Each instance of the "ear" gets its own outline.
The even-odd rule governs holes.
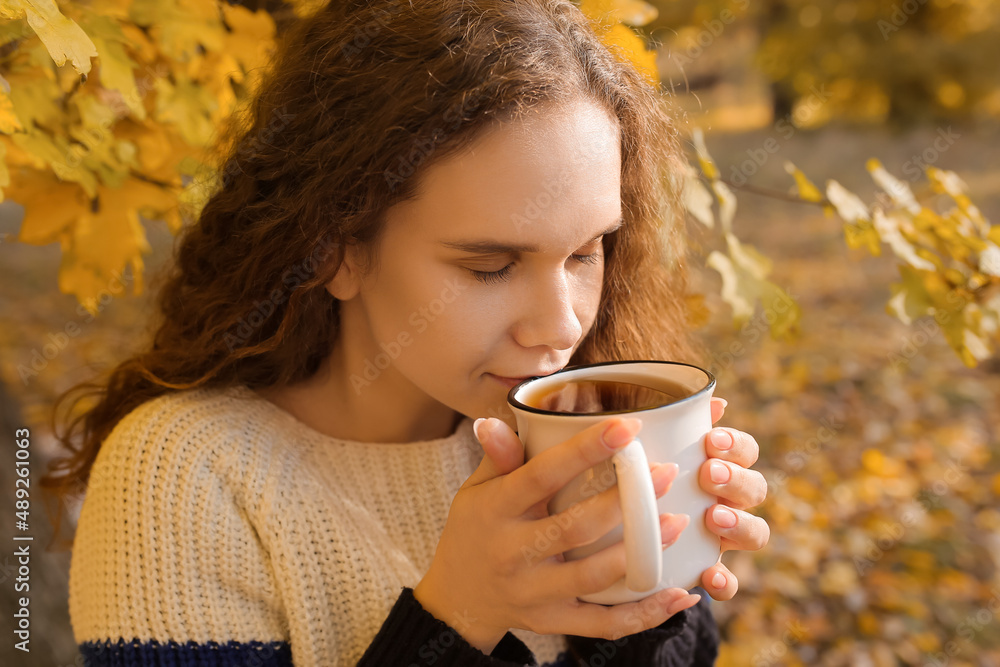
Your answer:
[[[360,291],[362,284],[362,278],[356,243],[346,245],[343,260],[336,274],[326,285],[326,289],[332,296],[341,301],[346,301],[355,297]]]

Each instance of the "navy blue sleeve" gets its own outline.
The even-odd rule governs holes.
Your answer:
[[[695,588],[690,591],[703,596],[695,606],[674,615],[659,626],[614,640],[567,635],[567,640],[574,656],[583,665],[600,664],[611,667],[709,667],[715,664],[720,644],[718,628],[710,608],[709,596],[703,589]]]
[[[537,667],[537,662],[532,652],[521,640],[508,631],[489,655],[470,645],[456,630],[426,611],[414,597],[412,588],[405,587],[380,630],[360,661],[357,667],[405,667],[431,665],[438,667]]]
[[[155,640],[144,641],[119,639],[115,641],[86,642],[78,646],[86,667],[134,667],[156,665],[203,665],[213,667],[241,667],[251,664],[263,667],[292,667],[290,645],[286,642],[250,642],[244,643],[232,641],[224,643],[210,642],[202,644],[191,641],[180,643],[174,641],[162,642]]]

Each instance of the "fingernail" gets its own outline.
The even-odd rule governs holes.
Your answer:
[[[653,484],[658,494],[666,490],[669,480],[675,479],[679,470],[678,463],[671,462],[657,466],[653,471],[652,476]]]
[[[728,509],[718,505],[713,512],[713,520],[719,525],[724,528],[731,528],[735,526],[737,522],[737,518],[735,514]]]
[[[661,540],[664,545],[672,543],[690,522],[690,515],[686,514],[679,514],[675,515],[668,515],[660,518],[661,532]]]
[[[713,483],[718,484],[722,484],[728,482],[730,478],[730,469],[720,461],[716,460],[712,460],[710,464],[710,477]]]
[[[635,426],[640,423],[640,420],[633,418],[626,418],[613,424],[606,429],[602,435],[602,439],[607,446],[613,449],[617,449],[623,447],[632,441],[634,437],[633,434],[636,430]]]
[[[684,609],[691,608],[689,607],[694,606],[690,604],[693,599],[695,604],[701,599],[700,595],[690,594],[679,599],[670,606],[668,613],[675,614]]]
[[[490,431],[490,428],[484,423],[488,420],[485,418],[477,418],[473,425],[474,432],[481,445],[484,443],[484,437],[486,437]]]
[[[724,408],[728,406],[728,401],[725,399],[721,398],[717,399],[720,400],[723,404],[723,406]]]
[[[714,576],[711,582],[714,587],[719,589],[723,589],[726,585],[727,581],[725,576],[721,573],[717,572]]]
[[[727,431],[723,429],[716,429],[711,432],[710,437],[712,444],[717,448],[721,450],[728,450],[732,447],[734,442],[731,434]]]

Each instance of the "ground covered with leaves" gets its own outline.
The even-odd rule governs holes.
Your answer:
[[[768,479],[769,497],[757,511],[771,526],[771,542],[760,553],[732,552],[722,558],[740,579],[741,590],[733,600],[713,604],[725,638],[719,665],[909,665],[1000,666],[1000,466],[997,434],[1000,428],[1000,364],[995,360],[967,369],[947,344],[937,323],[929,316],[907,328],[884,310],[898,272],[891,253],[878,258],[847,248],[839,221],[807,207],[739,193],[736,233],[776,260],[771,278],[800,303],[803,314],[801,338],[774,342],[764,332],[773,314],[762,312],[737,331],[718,300],[717,276],[706,270],[700,281],[713,317],[704,331],[715,352],[711,367],[720,380],[716,394],[730,401],[722,423],[753,434],[762,448],[757,468]],[[896,169],[934,140],[935,127],[893,137],[874,131],[851,133],[833,129],[794,138],[751,182],[784,189],[780,159],[790,159],[816,177],[842,178],[863,192],[863,161],[875,155]],[[987,131],[959,128],[964,137],[940,163],[961,172],[994,224],[1000,214],[1000,172],[986,162],[996,137]],[[708,138],[719,165],[739,163],[771,133]]]

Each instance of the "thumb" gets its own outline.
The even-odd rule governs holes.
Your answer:
[[[474,422],[473,429],[484,451],[484,456],[479,466],[460,488],[481,484],[492,479],[509,473],[524,464],[524,448],[516,433],[502,420],[494,418],[480,418]]]

